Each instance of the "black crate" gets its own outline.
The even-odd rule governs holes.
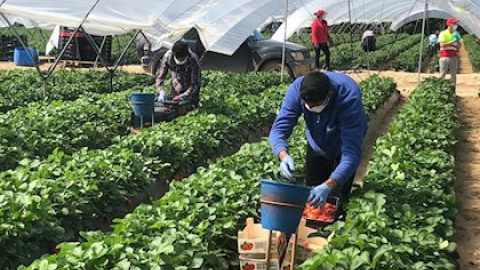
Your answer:
[[[333,215],[333,221],[329,222],[317,220],[306,218],[306,226],[312,228],[317,229],[321,229],[327,226],[332,224],[339,218],[341,203],[341,201],[339,197],[332,196],[328,196],[327,199],[327,203],[329,203],[335,205],[335,211]]]
[[[82,31],[78,31],[75,37],[73,38],[71,43],[67,45],[67,43],[74,31],[74,28],[62,27],[60,33],[60,50],[65,46],[67,46],[65,53],[62,57],[63,60],[73,60],[90,61],[94,61],[97,59],[97,55],[94,49]],[[103,57],[107,62],[111,61],[112,36],[107,36],[103,47],[101,52]],[[91,36],[94,41],[99,48],[101,46],[104,38],[103,36]]]

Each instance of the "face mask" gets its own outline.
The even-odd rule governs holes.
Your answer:
[[[321,113],[327,106],[329,102],[332,95],[332,92],[330,91],[327,96],[326,100],[323,103],[323,104],[312,107],[310,107],[306,102],[305,104],[305,108],[309,111],[313,113]]]
[[[184,65],[186,63],[187,59],[188,58],[184,58],[182,61],[178,60],[175,56],[174,59],[174,60],[177,65]]]
[[[458,27],[458,25],[453,25],[452,27],[454,31],[456,31]]]
[[[305,106],[307,110],[313,113],[320,113],[325,109],[327,104],[317,106],[313,107],[311,107],[306,103],[305,102]]]

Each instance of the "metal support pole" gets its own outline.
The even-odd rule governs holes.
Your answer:
[[[93,48],[98,57],[103,64],[105,68],[109,71],[110,71],[109,65],[106,60],[101,53],[100,49],[97,45],[95,41],[91,36],[90,34],[85,31],[84,30],[82,26],[81,28],[87,39],[87,40]]]
[[[284,27],[284,36],[282,52],[282,56],[281,75],[281,81],[283,82],[284,73],[285,69],[286,53],[286,49],[287,31],[287,27],[288,21],[287,23],[288,14],[288,10],[289,0],[285,0],[286,2],[285,10]]]
[[[46,98],[47,88],[47,79],[49,76],[47,72],[47,75],[40,69],[39,64],[35,61],[33,56],[31,52],[28,50],[27,46],[21,37],[16,28],[15,28],[4,14],[0,12],[0,15],[7,23],[9,27],[9,30],[12,30],[14,35],[17,37],[21,45],[34,65],[43,82],[43,93],[42,95],[44,99]],[[5,1],[0,4],[0,6],[5,2]]]
[[[353,35],[351,27],[350,28],[350,36],[351,54],[351,65],[353,71],[354,54],[353,41]],[[348,10],[350,26],[352,26],[352,22],[351,7],[351,0],[349,0],[348,3]]]
[[[133,37],[131,38],[126,47],[122,52],[119,58],[115,64],[114,64],[113,68],[114,72],[118,67],[120,63],[123,59],[126,54],[126,53],[133,43],[139,34],[141,33],[144,37],[147,42],[150,43],[141,30],[137,30],[137,31]]]
[[[63,47],[60,53],[55,60],[54,64],[53,65],[49,67],[47,74],[46,73],[47,78],[51,75],[58,64],[61,58],[64,54],[67,48],[67,45],[71,43],[74,37],[75,37],[79,30],[83,25],[86,21],[88,17],[91,13],[95,7],[96,7],[100,0],[97,0],[86,15],[78,27],[75,29],[73,34],[72,35],[69,39],[66,45]]]
[[[106,42],[107,36],[104,36],[103,40],[102,41],[100,48],[99,46],[99,51],[102,52],[105,44]],[[94,63],[94,67],[96,68],[98,63],[99,57],[98,53],[97,55]]]
[[[108,72],[109,70],[110,84],[110,92],[114,93],[112,92],[114,92],[113,85],[113,81],[115,70],[111,70],[107,68]]]
[[[0,15],[3,19],[7,23],[9,27],[13,32],[14,34],[18,39],[21,45],[24,49],[30,59],[34,65],[38,73],[43,77],[43,74],[37,62],[34,61],[34,58],[32,54],[28,49],[27,46],[24,41],[21,37],[17,30],[11,23],[5,15],[1,12],[0,11]]]
[[[420,84],[421,76],[422,63],[423,53],[424,39],[425,33],[426,17],[428,9],[428,2],[429,1],[425,0],[425,4],[423,20],[422,28],[421,43],[419,55],[418,74],[417,80],[417,84]]]

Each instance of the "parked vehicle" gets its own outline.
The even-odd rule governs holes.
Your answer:
[[[252,71],[270,71],[281,72],[281,67],[283,43],[276,41],[266,39],[261,33],[255,30],[231,56],[205,50],[196,29],[192,29],[182,37],[189,45],[191,49],[199,56],[202,69],[208,69],[244,73]],[[311,70],[311,59],[310,52],[302,45],[286,42],[286,60],[285,73],[289,75],[293,78],[304,75]],[[161,59],[168,49],[164,46],[159,49],[152,52],[147,47],[142,58],[142,65],[145,71],[149,73],[155,74],[159,67]]]

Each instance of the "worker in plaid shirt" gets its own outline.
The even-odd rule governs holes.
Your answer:
[[[159,96],[158,101],[163,101],[167,100],[167,95],[164,88],[164,82],[169,70],[171,71],[172,83],[171,81],[172,91],[170,97],[174,100],[191,99],[194,106],[198,108],[199,100],[199,95],[201,83],[201,72],[198,57],[194,52],[190,50],[186,42],[182,41],[178,41],[173,45],[172,49],[167,51],[164,56],[157,72],[156,85]]]

